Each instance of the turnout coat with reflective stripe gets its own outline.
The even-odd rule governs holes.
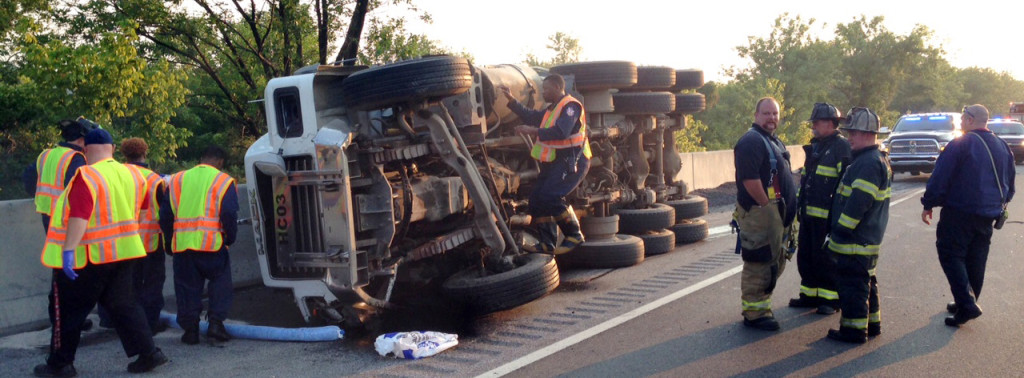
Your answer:
[[[817,218],[826,223],[829,218],[829,214],[832,203],[833,196],[840,181],[840,175],[844,167],[849,164],[851,153],[849,142],[837,132],[829,137],[812,141],[812,144],[803,146],[806,158],[804,167],[801,171],[801,185],[798,193],[800,206],[800,214],[809,218]]]
[[[148,190],[146,194],[149,198],[149,206],[147,210],[142,210],[138,218],[139,226],[139,232],[147,252],[150,253],[157,251],[162,240],[162,235],[159,223],[159,208],[157,196],[159,192],[164,184],[162,178],[157,174],[148,168],[132,164],[125,164],[126,167],[139,171],[147,183]]]
[[[139,234],[138,216],[147,191],[147,182],[138,170],[128,168],[112,159],[106,159],[94,164],[81,167],[75,174],[82,177],[94,200],[94,207],[85,233],[76,251],[76,269],[84,267],[87,261],[96,264],[101,264],[137,258],[146,256],[146,252]],[[70,209],[67,205],[67,197],[75,183],[73,179],[71,185],[58,197],[42,255],[42,265],[53,268],[61,268],[63,260],[62,250],[67,234],[67,225]]]
[[[553,108],[546,111],[541,123],[540,128],[550,128],[554,126],[556,121],[561,114],[566,105],[573,103],[577,104],[581,110],[579,121],[580,125],[579,129],[576,133],[572,134],[566,139],[541,141],[539,135],[530,154],[533,158],[543,162],[549,162],[554,161],[557,149],[561,149],[582,146],[582,151],[584,155],[588,159],[592,157],[587,132],[586,112],[584,111],[581,103],[573,97],[569,95],[565,95]]]
[[[64,184],[68,168],[76,154],[85,157],[81,152],[64,146],[60,146],[42,151],[36,160],[37,177],[35,198],[36,211],[43,214],[52,215],[57,199],[65,189]]]
[[[221,204],[226,192],[234,183],[234,179],[209,165],[201,164],[189,170],[179,172],[171,176],[168,187],[172,209],[175,215],[174,226],[174,234],[172,238],[172,250],[176,253],[188,250],[206,252],[218,252],[223,245],[223,230],[220,219]]]
[[[844,173],[833,202],[830,214],[830,223],[831,227],[829,249],[840,254],[877,256],[888,221],[888,213],[891,194],[891,167],[876,145],[853,152],[853,161]]]

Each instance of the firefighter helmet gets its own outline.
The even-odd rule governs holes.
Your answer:
[[[873,133],[879,133],[879,117],[872,111],[865,107],[855,107],[850,110],[848,115],[844,120],[841,129],[848,130],[855,130]]]
[[[834,105],[827,103],[816,103],[813,108],[809,121],[822,120],[832,120],[837,123],[843,119],[841,113]]]

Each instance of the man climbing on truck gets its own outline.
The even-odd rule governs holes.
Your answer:
[[[591,154],[587,133],[586,120],[582,103],[565,92],[565,82],[563,77],[554,73],[543,80],[542,89],[543,99],[550,104],[544,111],[528,109],[517,101],[508,87],[498,88],[508,101],[509,109],[518,115],[524,123],[537,126],[520,125],[516,127],[516,133],[536,137],[530,155],[540,163],[540,173],[530,195],[529,210],[533,224],[538,232],[539,240],[538,244],[523,246],[526,251],[553,254],[561,254],[569,252],[584,241],[576,214],[570,205],[566,203],[565,197],[581,183],[589,169]],[[564,235],[563,241],[556,248],[557,234],[559,227]]]

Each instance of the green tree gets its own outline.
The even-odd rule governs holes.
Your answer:
[[[1024,101],[1024,82],[1015,79],[1009,74],[1005,72],[997,72],[989,68],[970,67],[958,71],[957,76],[963,84],[963,96],[957,105],[961,106],[978,103],[986,106],[992,116],[1001,114],[1005,115],[1009,109],[1009,103]],[[959,106],[949,110],[960,111]]]
[[[100,34],[94,42],[74,44],[72,39],[44,33],[28,33],[17,47],[19,59],[17,65],[7,64],[0,84],[1,101],[12,110],[0,117],[0,134],[4,143],[4,164],[0,169],[6,189],[0,196],[6,198],[29,195],[17,189],[15,177],[41,150],[58,140],[57,120],[83,115],[98,122],[111,131],[116,141],[131,136],[143,136],[150,145],[150,160],[158,164],[176,156],[174,151],[184,143],[190,132],[171,125],[170,120],[184,103],[187,91],[182,84],[185,75],[165,62],[150,62],[139,55],[134,45],[138,40],[129,28]]]
[[[524,62],[531,66],[544,67],[548,68],[562,64],[579,62],[582,56],[582,48],[578,39],[566,33],[561,32],[558,32],[548,37],[548,43],[545,47],[552,52],[554,56],[550,60],[544,61],[532,53],[526,55]]]
[[[747,69],[726,71],[741,82],[756,80],[774,80],[781,84],[778,98],[785,98],[784,108],[790,110],[780,117],[780,130],[788,130],[793,143],[805,143],[804,137],[809,138],[809,134],[795,131],[804,126],[815,102],[826,102],[837,103],[836,94],[833,89],[841,79],[837,72],[841,64],[842,56],[834,43],[821,40],[812,36],[812,30],[815,26],[816,20],[812,19],[805,21],[798,16],[792,17],[785,13],[775,20],[773,28],[767,37],[750,37],[748,45],[736,47],[739,56],[753,61]]]

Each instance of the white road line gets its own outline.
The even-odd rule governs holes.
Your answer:
[[[742,266],[738,266],[724,272],[640,307],[618,316],[577,334],[573,335],[504,365],[480,375],[479,377],[499,377],[505,375],[585,340],[656,309],[738,273],[742,270]]]
[[[920,189],[915,191],[911,193],[907,196],[898,200],[892,201],[891,200],[890,207],[892,207],[896,205],[909,199],[914,198],[919,194],[925,192],[926,188],[922,188]]]
[[[524,356],[483,374],[477,377],[498,377],[503,376],[565,349],[603,332],[629,321],[663,306],[730,277],[742,271],[742,265],[739,265],[705,280],[685,288],[611,319]],[[729,225],[709,228],[709,236],[719,236],[731,230]],[[889,207],[892,207],[914,197],[926,190],[922,188],[911,193],[905,197],[891,202]]]

